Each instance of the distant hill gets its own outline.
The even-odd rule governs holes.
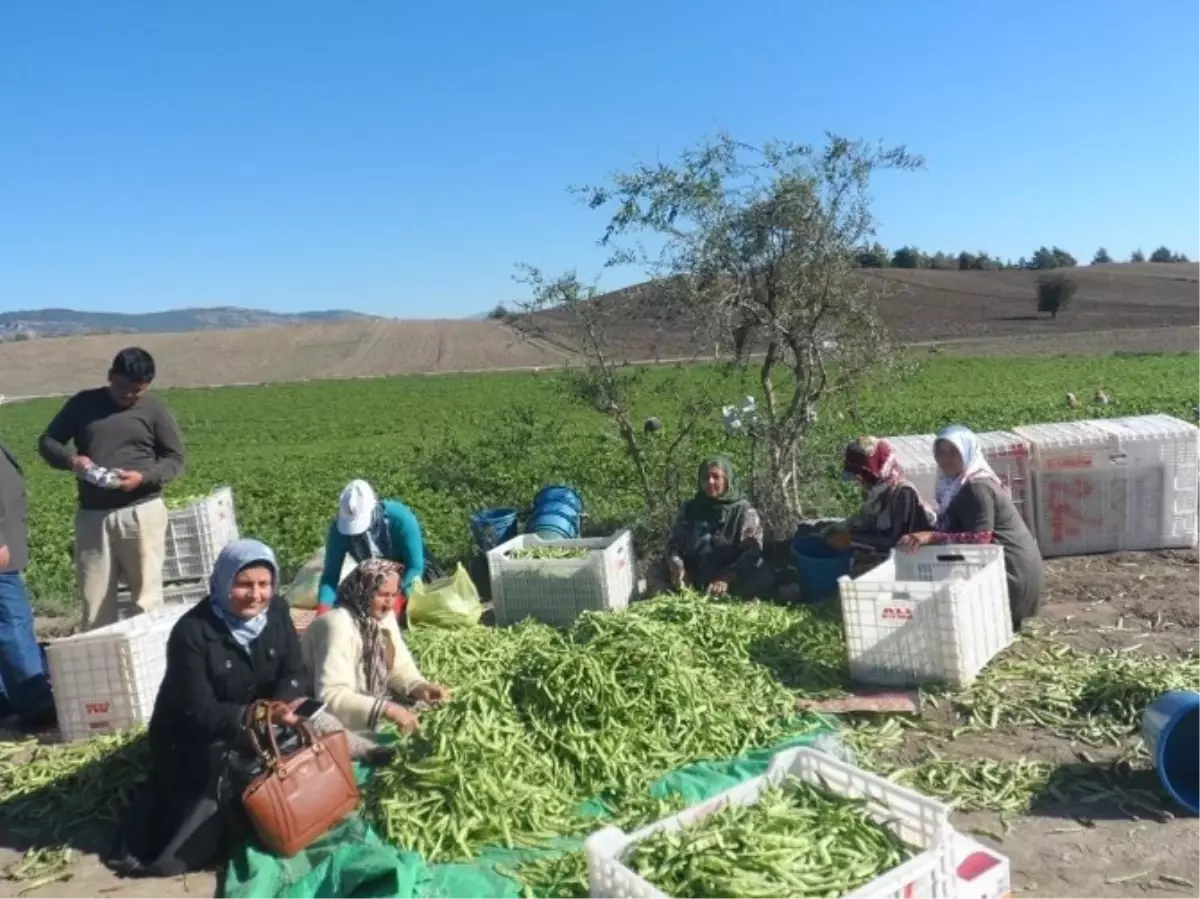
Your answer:
[[[55,337],[110,333],[170,333],[284,325],[335,323],[370,320],[380,318],[347,310],[332,310],[292,313],[281,313],[236,307],[200,307],[139,314],[85,312],[62,308],[48,308],[0,313],[0,339],[13,339],[18,333],[28,337]]]

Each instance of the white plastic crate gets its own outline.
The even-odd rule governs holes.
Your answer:
[[[913,552],[894,551],[886,562],[854,579],[844,576],[838,584],[851,678],[867,685],[912,686],[928,683],[945,683],[954,688],[966,687],[995,655],[1012,643],[1013,634],[1003,550],[1000,546],[925,546]]]
[[[64,742],[85,739],[98,733],[123,730],[148,721],[165,672],[167,639],[172,628],[189,606],[175,605],[131,618],[106,627],[50,642],[45,649],[58,717],[58,725]]]
[[[1032,452],[1029,441],[1013,431],[990,431],[977,434],[986,459],[1009,491],[1016,507],[1032,531],[1035,525],[1031,456]],[[936,486],[938,472],[933,453],[936,434],[908,435],[884,438],[894,447],[897,459],[907,477],[931,506],[936,506]]]
[[[1197,540],[1197,471],[1199,430],[1193,425],[1163,414],[1025,426],[1014,429],[1032,445],[1035,492],[1035,531],[1042,554],[1047,557],[1131,550],[1144,550],[1195,547]]]
[[[911,859],[847,895],[875,899],[907,896],[950,897],[953,836],[945,805],[812,749],[803,747],[783,751],[774,757],[765,775],[747,781],[687,809],[628,835],[614,826],[598,831],[586,840],[585,847],[591,896],[636,899],[656,899],[667,895],[626,866],[624,860],[632,846],[661,830],[676,831],[709,817],[729,804],[755,805],[765,787],[784,783],[789,777],[806,781],[849,799],[866,798],[868,813],[900,838],[921,851]]]
[[[634,592],[635,568],[631,532],[623,529],[609,537],[545,541],[536,535],[522,534],[487,552],[494,617],[498,625],[515,624],[528,616],[557,627],[569,627],[582,611],[605,611],[626,608]],[[515,552],[536,546],[589,550],[584,557],[567,559],[523,559],[514,557]]]
[[[955,834],[953,854],[955,885],[952,895],[957,899],[1008,899],[1011,895],[1011,864],[1007,857],[964,834]]]
[[[163,597],[165,605],[192,605],[199,601],[207,596],[209,587],[208,580],[201,580],[187,581],[165,584],[163,588]],[[118,592],[117,600],[118,604],[118,611],[121,618],[125,618],[140,614],[140,610],[134,605],[131,593],[124,589]]]

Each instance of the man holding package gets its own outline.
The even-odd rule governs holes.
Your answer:
[[[185,449],[175,421],[161,399],[147,392],[156,372],[154,359],[144,349],[132,347],[121,350],[113,360],[107,386],[79,392],[68,400],[39,439],[39,451],[46,462],[57,469],[74,472],[79,480],[75,535],[76,575],[83,606],[83,630],[92,630],[118,621],[117,590],[119,577],[128,584],[135,604],[144,612],[160,605],[168,512],[162,498],[162,487],[183,473]]]

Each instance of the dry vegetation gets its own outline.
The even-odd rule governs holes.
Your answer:
[[[197,386],[544,367],[560,364],[570,353],[561,313],[546,313],[544,340],[527,341],[498,321],[390,321],[145,335],[105,335],[0,344],[0,388],[8,397],[64,393],[95,384],[116,350],[136,340],[162,359],[162,386]],[[1036,273],[1020,271],[983,272],[889,269],[871,270],[871,276],[886,279],[892,290],[881,311],[900,338],[913,342],[944,342],[962,352],[1029,354],[1181,351],[1197,349],[1199,269],[1197,264],[1108,264],[1069,271],[1080,287],[1071,308],[1056,321],[1038,317],[1034,310]],[[664,327],[654,321],[632,288],[610,294],[605,299],[629,310],[615,319],[611,335],[629,360],[671,359],[713,352],[693,345],[687,326]]]

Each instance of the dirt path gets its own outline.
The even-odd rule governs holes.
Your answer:
[[[1038,804],[1037,813],[1004,819],[993,813],[955,814],[956,826],[997,848],[1011,859],[1015,895],[1048,897],[1197,896],[1197,889],[1162,880],[1162,875],[1200,885],[1200,822],[1151,809],[1131,812],[1098,804],[1046,803]],[[1087,653],[1101,648],[1139,647],[1136,651],[1151,654],[1172,654],[1197,645],[1197,553],[1163,552],[1064,559],[1048,562],[1049,588],[1041,623],[1059,640]],[[214,895],[217,881],[210,873],[169,880],[121,882],[102,868],[93,854],[77,859],[72,880],[32,891],[29,896],[177,897]],[[1024,759],[1061,765],[1081,761],[1080,747],[1046,734],[1016,729],[965,735],[944,745],[948,756],[965,759]],[[942,709],[925,712],[925,740],[951,729]],[[20,857],[14,850],[0,847],[0,871]],[[19,895],[20,884],[0,880],[0,897]],[[1110,754],[1091,749],[1088,764],[1106,765]]]

